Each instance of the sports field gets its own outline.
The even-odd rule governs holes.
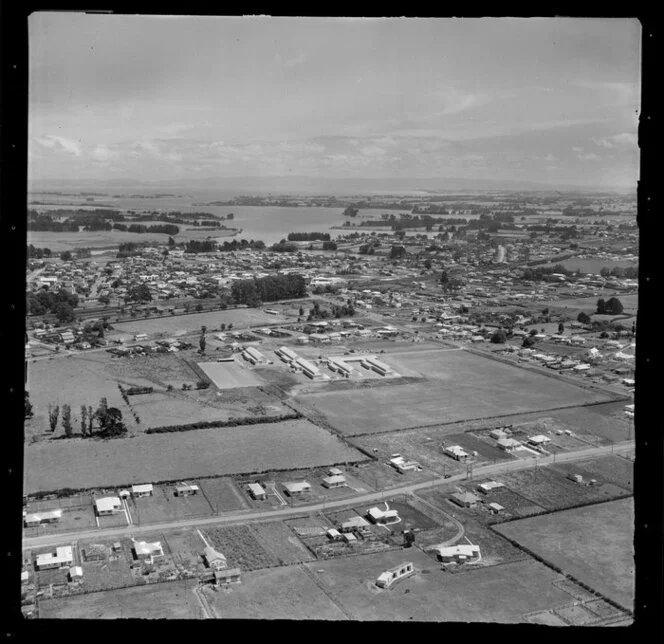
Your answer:
[[[113,440],[75,439],[26,445],[24,454],[25,472],[24,494],[65,488],[82,489],[191,478],[271,470],[297,468],[365,460],[361,453],[345,445],[335,436],[305,420],[275,422],[267,426],[248,426],[199,430],[177,433],[143,435]]]
[[[634,606],[634,507],[633,498],[629,498],[525,519],[496,526],[495,530],[516,541],[582,582],[629,610]]]
[[[523,370],[516,366],[489,359],[463,351],[444,351],[415,353],[391,353],[385,360],[397,369],[416,371],[426,377],[421,382],[401,385],[390,385],[339,392],[305,394],[295,399],[299,400],[325,416],[334,427],[347,434],[354,435],[408,428],[469,419],[491,417],[509,413],[520,413],[612,399],[609,395],[587,390],[551,377]]]
[[[242,365],[232,362],[202,362],[197,364],[213,382],[218,389],[230,389],[240,387],[249,387],[264,384],[261,378],[256,375],[255,372]]]

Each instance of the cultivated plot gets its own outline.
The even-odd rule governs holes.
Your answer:
[[[145,435],[106,441],[97,440],[44,442],[26,446],[24,454],[25,470],[25,494],[66,488],[85,489],[107,486],[122,486],[136,483],[166,481],[182,478],[210,477],[259,471],[298,468],[359,461],[367,458],[356,450],[345,445],[335,436],[305,420],[296,420],[260,425],[198,430],[176,433]],[[78,463],[76,468],[71,467],[72,462]]]
[[[633,609],[634,595],[634,503],[630,498],[525,519],[495,526],[496,531],[512,539],[585,584],[629,610]]]
[[[398,370],[400,364],[427,375],[427,379],[417,383],[325,393],[306,394],[296,398],[321,413],[339,430],[349,435],[365,434],[477,418],[497,416],[508,413],[520,413],[612,399],[609,394],[586,390],[563,381],[520,369],[516,366],[496,361],[462,351],[442,351],[389,356]]]

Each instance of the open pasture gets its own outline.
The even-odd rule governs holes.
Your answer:
[[[528,518],[495,526],[494,530],[517,542],[600,593],[629,610],[633,610],[634,594],[634,501],[630,498]]]
[[[339,392],[305,394],[296,398],[324,415],[334,427],[348,435],[367,434],[512,413],[520,413],[611,399],[608,394],[587,390],[551,377],[523,370],[516,366],[496,361],[463,351],[433,351],[388,358],[398,370],[402,362],[405,367],[426,374],[426,380],[416,383],[365,388]]]
[[[260,425],[198,430],[186,432],[135,436],[122,439],[102,440],[66,440],[25,445],[25,494],[64,488],[81,489],[175,480],[181,478],[211,477],[249,472],[296,468],[364,460],[365,456],[344,444],[336,437],[305,420],[274,422],[267,427]],[[76,468],[70,467],[73,462],[78,463]]]
[[[204,616],[199,602],[193,592],[194,582],[188,580],[138,586],[42,601],[39,606],[39,618],[75,619],[116,619],[121,618],[146,619],[196,619]]]
[[[559,576],[543,565],[533,561],[519,561],[492,568],[467,567],[462,574],[446,574],[432,558],[413,547],[407,551],[393,551],[317,562],[307,565],[318,582],[349,615],[352,620],[419,621],[469,621],[514,623],[523,621],[526,613],[561,604],[569,600],[569,596],[552,584]],[[417,573],[386,590],[376,588],[375,580],[381,573],[406,561],[412,562]]]
[[[212,508],[203,494],[199,493],[189,496],[180,497],[174,495],[174,486],[154,486],[153,495],[142,498],[132,498],[129,509],[133,520],[137,525],[161,522],[175,519],[208,516],[212,514]]]

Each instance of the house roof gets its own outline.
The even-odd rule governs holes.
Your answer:
[[[288,482],[284,483],[284,487],[289,491],[300,491],[310,489],[311,485],[306,481],[299,481],[297,482]]]
[[[38,567],[47,564],[59,563],[61,564],[73,562],[73,551],[72,546],[63,546],[61,547],[57,547],[55,553],[51,552],[36,555],[36,562]]]
[[[151,484],[141,484],[139,485],[132,485],[132,492],[134,493],[153,492],[153,485]]]
[[[122,503],[118,497],[112,496],[114,497],[107,497],[96,499],[95,503],[99,511],[105,511],[114,510],[115,508],[122,507]]]
[[[160,542],[152,542],[152,543],[140,541],[134,541],[134,548],[137,555],[144,555],[163,554],[163,550]]]

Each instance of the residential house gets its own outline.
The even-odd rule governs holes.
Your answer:
[[[266,500],[267,494],[264,488],[260,484],[256,483],[250,483],[246,486],[249,492],[253,499],[258,500]]]
[[[377,586],[383,588],[389,588],[392,584],[410,576],[414,574],[415,571],[412,562],[405,562],[394,568],[384,572],[377,578],[376,583]]]
[[[311,490],[311,486],[308,482],[304,481],[299,481],[295,482],[287,482],[283,484],[286,492],[291,497],[303,495]]]
[[[103,497],[105,498],[96,499],[95,502],[96,509],[98,516],[112,515],[123,510],[123,505],[118,497]]]
[[[72,546],[63,546],[61,547],[57,547],[55,552],[49,552],[37,555],[35,563],[37,569],[41,570],[61,568],[71,566],[73,563],[73,550]]]

